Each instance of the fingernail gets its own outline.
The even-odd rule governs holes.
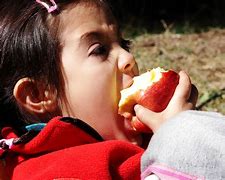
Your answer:
[[[134,110],[136,111],[141,108],[141,106],[137,104],[134,106]]]

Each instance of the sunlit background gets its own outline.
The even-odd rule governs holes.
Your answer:
[[[198,109],[203,110],[220,112],[225,114],[225,1],[221,0],[209,0],[205,1],[201,0],[185,0],[181,1],[175,0],[159,0],[155,1],[151,0],[136,0],[132,1],[118,0],[111,0],[114,12],[120,21],[125,36],[133,41],[132,51],[135,56],[139,66],[140,72],[144,72],[149,69],[159,66],[168,69],[173,69],[177,71],[184,70],[190,75],[193,83],[198,87],[199,91]]]

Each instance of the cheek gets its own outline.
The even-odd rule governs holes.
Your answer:
[[[118,96],[119,89],[118,88],[116,78],[113,74],[102,74],[95,72],[92,68],[92,72],[88,71],[82,72],[84,73],[79,72],[76,77],[74,76],[68,80],[66,87],[66,93],[68,101],[73,113],[77,115],[78,115],[81,111],[83,115],[85,112],[89,114],[95,113],[99,114],[100,113],[107,112],[108,114],[113,112],[113,113],[117,112],[117,106],[119,97]]]
[[[116,129],[118,121],[117,122],[118,114],[118,100],[115,82],[112,78],[108,78],[104,77],[93,78],[88,76],[90,78],[85,78],[81,81],[80,85],[77,83],[78,87],[73,86],[68,89],[69,109],[69,116],[75,117],[80,119],[86,122],[100,133],[105,139],[105,133],[110,134],[110,136],[113,136],[113,129]]]

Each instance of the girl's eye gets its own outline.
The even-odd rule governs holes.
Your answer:
[[[96,44],[94,45],[89,49],[91,49],[91,53],[90,51],[89,56],[91,55],[98,56],[104,56],[108,54],[108,51],[106,46],[100,44]]]
[[[121,39],[121,47],[127,51],[130,52],[132,42],[129,40]]]

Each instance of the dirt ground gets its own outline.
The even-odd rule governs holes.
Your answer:
[[[197,86],[199,93],[198,108],[202,110],[216,111],[225,114],[225,29],[213,29],[209,31],[196,34],[175,34],[168,32],[161,34],[145,34],[138,36],[133,39],[133,46],[132,50],[138,63],[139,67],[141,73],[149,69],[160,66],[166,69],[173,69],[177,71],[184,70],[189,74],[193,83]]]

